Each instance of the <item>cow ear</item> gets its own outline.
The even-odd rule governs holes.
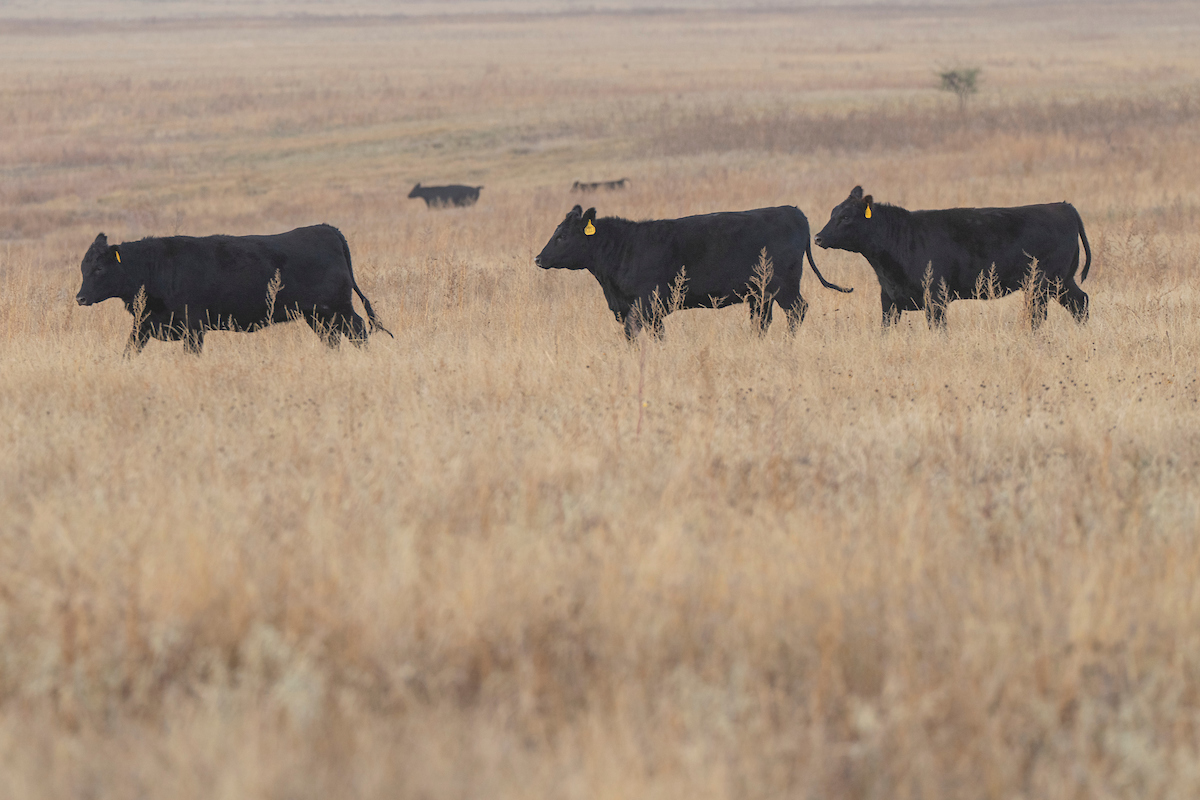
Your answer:
[[[596,219],[596,210],[594,207],[588,209],[583,215],[583,219],[590,221]]]
[[[872,213],[873,197],[868,194],[864,199],[866,205],[865,212],[865,218],[869,219],[872,217]]]
[[[103,233],[99,233],[93,243],[92,248],[107,248],[108,245],[106,235]]]
[[[577,217],[582,215],[582,209],[581,205],[576,204],[571,210],[568,214],[568,217]]]
[[[863,191],[861,185],[854,187],[850,193],[850,197],[856,199],[861,199],[863,196]]]

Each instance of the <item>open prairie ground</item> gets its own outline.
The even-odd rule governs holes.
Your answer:
[[[247,6],[249,16],[166,17],[155,3],[82,4],[0,13],[0,797],[11,798],[635,798],[1182,798],[1200,795],[1200,13],[1195,3],[1088,3],[580,12],[532,3],[451,5],[443,16],[344,15],[338,6]],[[881,336],[877,280],[861,256],[817,250],[824,276],[857,291],[836,295],[804,276],[809,317],[793,339],[781,319],[760,339],[742,307],[669,316],[664,338],[627,346],[590,274],[540,271],[531,261],[572,204],[571,181],[625,178],[633,188],[585,197],[603,215],[651,218],[795,203],[818,229],[857,182],[879,200],[918,208],[1072,201],[1082,214],[1093,250],[1090,323],[1078,327],[1060,306],[1032,333],[1022,297],[954,303],[944,335],[913,314]],[[119,301],[77,308],[80,258],[100,230],[114,243],[152,235],[277,232],[323,221],[347,234],[359,283],[395,337],[329,352],[305,325],[209,335],[201,358],[156,341],[133,361],[120,358],[131,320]],[[433,212],[405,196],[414,182],[485,185],[477,207]],[[982,88],[960,115],[954,97],[935,90],[937,68],[981,66]]]

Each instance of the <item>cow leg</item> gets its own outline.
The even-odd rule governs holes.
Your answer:
[[[1039,272],[1030,276],[1024,285],[1025,293],[1025,300],[1029,313],[1029,319],[1032,330],[1037,330],[1046,320],[1049,301],[1053,295],[1061,300],[1061,294],[1053,291],[1051,281],[1047,279],[1043,273]]]
[[[337,319],[339,331],[356,346],[361,347],[366,344],[368,337],[368,329],[364,320],[351,308],[338,314]]]
[[[1026,288],[1026,301],[1029,307],[1031,329],[1036,330],[1046,321],[1049,298],[1047,282],[1039,281]]]
[[[642,328],[640,315],[636,310],[632,310],[624,316],[624,330],[627,341],[631,344],[635,342]]]
[[[141,353],[148,341],[151,335],[149,324],[145,320],[139,325],[135,325],[131,331],[130,335],[123,353],[123,357],[130,358]]]
[[[639,314],[631,313],[625,317],[624,326],[626,339],[631,344],[636,342],[640,333],[648,327],[651,334],[658,340],[662,340],[665,332],[664,322],[660,315],[643,322]]]
[[[764,305],[758,297],[751,296],[748,300],[752,322],[757,324],[760,336],[765,336],[772,319],[772,302],[768,301]]]
[[[794,335],[806,315],[808,305],[800,293],[799,286],[785,287],[781,289],[775,300],[786,314],[789,333]]]
[[[187,328],[183,335],[185,352],[195,355],[200,355],[203,347],[204,334],[204,330],[197,328]]]
[[[645,309],[645,315],[642,320],[643,329],[644,331],[647,327],[656,340],[662,340],[665,332],[664,319],[665,315],[665,311],[661,305],[652,300],[642,304],[640,308]]]
[[[1089,315],[1089,296],[1084,292],[1071,280],[1057,298],[1060,304],[1072,314],[1076,322],[1081,324],[1087,322]]]
[[[339,349],[341,333],[336,325],[336,318],[330,318],[313,310],[304,312],[305,320],[322,341],[331,349]]]
[[[659,315],[653,313],[653,303],[648,300],[638,300],[626,311],[624,322],[626,338],[631,343],[635,342],[638,336],[645,327],[649,326],[656,337],[661,339],[663,328],[662,321]]]
[[[797,292],[797,299],[789,306],[783,307],[787,317],[789,334],[795,334],[802,323],[806,315],[808,307],[808,303]]]
[[[882,324],[884,332],[899,320],[900,310],[897,304],[885,291],[881,290]]]

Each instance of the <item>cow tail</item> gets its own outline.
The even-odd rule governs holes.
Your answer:
[[[1092,258],[1090,247],[1084,228],[1083,222],[1077,210],[1075,211],[1078,223],[1078,233],[1083,245],[1086,256],[1086,261],[1080,276],[1080,282],[1086,279],[1089,271]]]
[[[373,331],[378,330],[382,331],[394,339],[394,335],[379,322],[370,303],[357,284],[354,276],[351,258],[348,243],[343,235],[341,235],[342,245],[344,255],[351,279],[352,287],[362,302]]]
[[[811,248],[811,241],[806,241],[806,252],[809,264],[816,276],[825,287],[844,293],[849,293],[853,291],[853,288],[845,288],[829,282],[824,278],[817,268],[813,259]]]

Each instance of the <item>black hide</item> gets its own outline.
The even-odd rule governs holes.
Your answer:
[[[368,328],[352,307],[352,291],[358,294],[373,328],[387,331],[378,324],[372,307],[355,282],[347,241],[335,227],[321,224],[275,235],[147,238],[110,247],[103,232],[96,238],[82,260],[82,283],[76,301],[84,306],[119,297],[132,315],[137,313],[139,290],[145,289],[145,302],[130,338],[129,348],[138,353],[151,337],[166,341],[184,340],[187,350],[199,353],[206,330],[252,331],[271,323],[302,317],[333,348],[339,344],[342,333],[359,345],[367,340]],[[269,287],[277,274],[279,286],[271,299]]]
[[[632,340],[645,322],[661,333],[663,315],[670,312],[672,284],[684,269],[686,284],[678,308],[718,307],[746,301],[764,333],[771,320],[771,297],[786,312],[792,332],[803,319],[807,305],[799,292],[804,255],[824,286],[842,291],[851,291],[826,282],[812,261],[807,218],[798,208],[788,206],[694,216],[679,219],[635,222],[617,218],[596,219],[594,208],[583,213],[580,206],[573,207],[534,262],[542,268],[587,269],[601,285],[609,307]],[[752,285],[763,248],[773,263],[773,275],[765,288]]]
[[[813,238],[819,246],[861,253],[874,269],[880,283],[883,327],[888,327],[901,311],[924,310],[930,326],[944,327],[946,306],[955,299],[1000,297],[1029,286],[1032,326],[1037,327],[1046,318],[1048,298],[1055,297],[1081,324],[1088,318],[1088,297],[1075,282],[1081,240],[1087,257],[1079,280],[1086,279],[1091,261],[1091,252],[1081,219],[1075,208],[1067,202],[1006,208],[969,208],[917,211],[876,203],[856,186],[848,198],[833,210],[828,224]],[[1032,260],[1037,259],[1037,271],[1030,280]]]

